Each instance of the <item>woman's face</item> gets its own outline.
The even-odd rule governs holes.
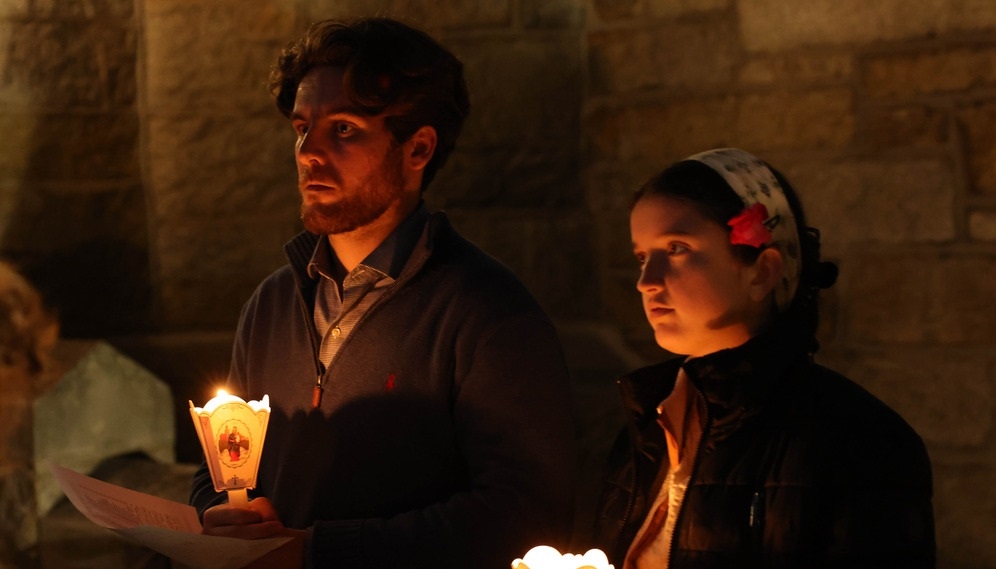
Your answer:
[[[636,288],[641,292],[645,313],[660,346],[673,353],[696,357],[741,345],[756,333],[770,317],[770,300],[752,298],[752,284],[756,275],[755,268],[734,256],[727,228],[704,216],[689,202],[659,195],[644,195],[631,211],[630,224],[634,252],[642,268]]]

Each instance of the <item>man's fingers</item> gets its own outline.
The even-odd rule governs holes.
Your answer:
[[[275,509],[269,499],[264,497],[258,497],[249,502],[249,508],[259,514],[262,521],[279,521],[279,518]]]
[[[260,513],[252,509],[231,507],[227,505],[221,505],[210,508],[204,512],[203,525],[205,529],[221,526],[240,525],[255,524],[263,521]]]
[[[256,523],[245,525],[234,525],[214,526],[209,530],[205,525],[204,534],[226,537],[231,537],[243,539],[260,539],[274,537],[281,535],[284,529],[283,525],[278,521],[268,521],[264,522]]]

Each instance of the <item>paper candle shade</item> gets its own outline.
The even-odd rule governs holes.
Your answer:
[[[511,564],[511,569],[613,569],[606,556],[601,550],[592,549],[581,555],[568,553],[562,554],[555,548],[541,544],[529,550],[522,559],[515,559]]]
[[[190,401],[190,411],[216,491],[224,491],[252,489],[256,484],[256,477],[270,413],[268,395],[264,395],[261,401],[246,401],[219,389],[218,395],[207,402],[203,408],[196,407]]]

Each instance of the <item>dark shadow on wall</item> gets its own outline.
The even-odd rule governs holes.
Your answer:
[[[6,22],[11,35],[0,47],[5,53],[0,81],[30,96],[28,104],[3,111],[3,121],[13,127],[16,142],[0,140],[0,148],[10,155],[0,162],[18,166],[0,174],[21,179],[0,180],[15,195],[3,201],[14,203],[0,231],[0,255],[14,263],[44,296],[47,304],[57,312],[63,336],[91,338],[150,331],[154,328],[146,207],[138,160],[139,120],[135,103],[137,34],[130,1],[106,0],[95,5],[100,14],[79,13],[74,3],[46,8],[28,5],[26,19]]]

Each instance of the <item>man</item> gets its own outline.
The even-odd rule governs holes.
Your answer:
[[[425,34],[389,19],[367,19],[349,23],[322,21],[283,53],[270,81],[279,109],[292,120],[305,231],[284,247],[290,262],[265,280],[244,307],[233,349],[232,390],[250,400],[269,394],[272,410],[256,489],[248,510],[228,506],[203,467],[195,479],[191,502],[203,513],[205,533],[254,538],[301,530],[306,563],[315,567],[398,568],[402,567],[503,568],[536,544],[566,545],[571,506],[574,457],[567,374],[554,328],[519,281],[504,267],[458,235],[442,213],[428,213],[420,196],[453,148],[469,105],[460,62]]]

